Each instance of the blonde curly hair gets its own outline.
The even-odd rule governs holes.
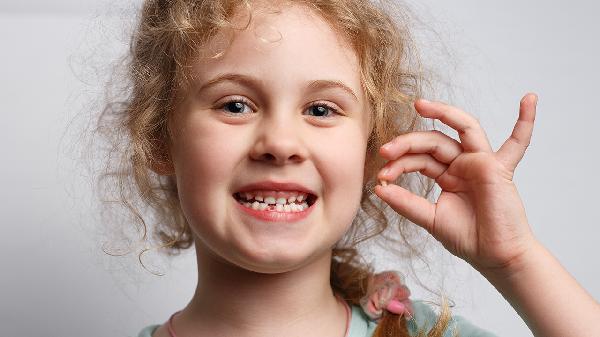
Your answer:
[[[118,205],[123,206],[134,219],[135,232],[145,244],[152,238],[160,243],[158,247],[140,249],[138,257],[143,266],[141,257],[147,250],[159,248],[168,255],[176,255],[193,245],[193,235],[181,209],[174,176],[160,175],[160,167],[171,162],[167,150],[172,134],[168,127],[169,117],[178,103],[178,91],[189,84],[187,68],[203,46],[220,31],[246,29],[252,20],[252,9],[258,2],[249,0],[149,0],[144,2],[125,62],[127,69],[127,98],[109,101],[99,117],[94,132],[108,143],[108,157],[97,182],[100,195],[108,209]],[[416,227],[394,212],[373,193],[377,173],[384,163],[377,151],[381,146],[401,134],[428,129],[425,122],[416,112],[413,104],[423,93],[429,82],[423,72],[409,26],[409,11],[393,1],[347,0],[282,0],[267,2],[275,7],[296,4],[305,6],[319,15],[339,34],[347,39],[359,59],[361,81],[371,112],[371,130],[366,151],[365,179],[359,211],[349,229],[333,250],[331,269],[331,287],[350,303],[357,305],[366,292],[367,279],[375,271],[360,255],[357,246],[375,237],[383,238],[402,258],[422,254],[413,241],[417,233]],[[435,182],[424,176],[403,175],[394,183],[426,198],[430,198]],[[379,323],[374,336],[409,336],[406,323],[387,313]],[[438,321],[427,336],[442,336],[450,320],[449,308],[444,302]],[[239,28],[229,20],[239,10],[248,10],[249,21]],[[106,254],[121,255],[106,248]],[[125,228],[121,228],[122,235],[127,236]],[[426,332],[420,331],[418,336],[425,336]],[[395,230],[389,235],[391,225]],[[403,247],[402,252],[393,247]]]

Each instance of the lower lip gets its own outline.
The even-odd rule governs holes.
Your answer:
[[[237,207],[247,214],[252,216],[260,220],[271,222],[294,222],[299,221],[306,218],[312,211],[316,203],[316,201],[310,206],[304,210],[299,212],[283,212],[264,210],[255,210],[242,205],[234,198]]]

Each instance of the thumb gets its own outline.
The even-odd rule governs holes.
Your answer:
[[[436,206],[424,198],[416,195],[409,191],[399,186],[392,184],[388,184],[385,186],[376,185],[374,189],[376,195],[386,203],[399,214],[405,217],[409,220],[425,229],[430,233],[432,233]]]

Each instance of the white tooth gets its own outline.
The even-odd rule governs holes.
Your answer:
[[[299,194],[297,198],[297,200],[299,203],[303,201],[305,197],[305,194]]]
[[[297,212],[300,211],[299,206],[300,205],[295,204],[291,204],[291,207],[293,212]]]
[[[307,203],[305,202],[301,204],[304,210],[305,209],[309,207]]]
[[[255,199],[259,201],[263,201],[264,200],[263,196],[259,194],[260,195],[257,195],[256,194]]]
[[[276,209],[278,212],[282,212],[283,210],[283,206],[282,204],[278,204],[276,205]]]
[[[292,211],[290,205],[286,204],[285,206],[284,204],[284,211],[289,212],[291,212]]]
[[[264,202],[268,204],[275,204],[276,202],[275,198],[270,196],[265,198],[264,197]]]
[[[289,197],[287,201],[289,202],[287,203],[291,203],[290,204],[296,201],[297,196],[295,195],[291,195],[293,196]]]
[[[282,205],[286,204],[287,200],[284,198],[278,198],[276,202],[277,204],[281,204]]]
[[[252,199],[251,197],[251,193],[247,192],[245,192],[244,195],[246,199],[246,200],[250,200]]]
[[[259,203],[259,210],[261,210],[261,211],[266,209],[269,206],[265,203]]]
[[[249,202],[245,202],[244,205],[247,207],[251,207],[251,204]]]
[[[255,210],[258,210],[259,208],[260,203],[258,201],[254,201],[252,204],[252,208]]]

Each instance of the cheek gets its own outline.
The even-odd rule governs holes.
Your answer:
[[[225,129],[217,128],[213,125],[206,125],[191,122],[187,125],[192,125],[183,131],[179,136],[175,145],[174,159],[179,195],[183,210],[190,224],[196,225],[210,221],[218,224],[226,215],[226,210],[216,205],[222,205],[230,197],[227,193],[232,171],[236,162],[239,162],[239,156],[243,151],[238,148],[244,144],[233,140],[237,136]]]
[[[331,221],[337,222],[344,226],[349,226],[359,207],[362,194],[366,146],[366,142],[359,128],[347,130],[339,130],[347,132],[332,133],[328,138],[326,145],[322,149],[319,162],[321,165],[320,173],[322,177],[326,205],[325,206]]]

